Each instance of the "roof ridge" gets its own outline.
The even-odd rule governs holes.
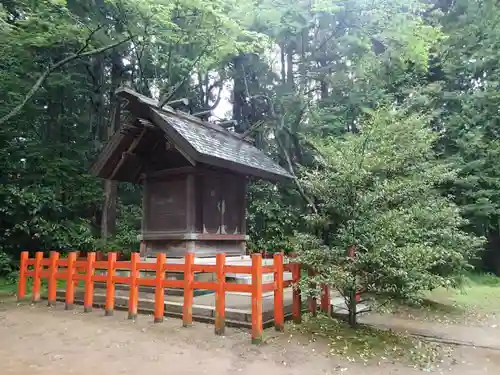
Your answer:
[[[185,119],[197,124],[211,129],[232,137],[240,141],[248,143],[242,137],[235,133],[231,132],[224,128],[216,124],[204,121],[188,113],[176,110],[171,107],[167,105],[160,107],[159,102],[149,97],[139,93],[126,86],[121,86],[114,92],[119,96],[126,97],[129,95],[133,96],[144,103],[153,107],[157,110],[166,114],[177,116]]]

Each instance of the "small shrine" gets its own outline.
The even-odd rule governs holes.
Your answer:
[[[143,257],[153,257],[159,252],[165,252],[168,258],[182,258],[186,252],[195,253],[196,257],[214,257],[216,253],[222,252],[228,255],[240,256],[245,254],[247,241],[245,217],[246,205],[246,188],[249,176],[272,181],[289,180],[292,176],[261,151],[243,139],[241,135],[234,133],[219,125],[205,121],[166,105],[162,106],[156,101],[127,88],[120,88],[116,94],[127,101],[125,109],[131,114],[128,119],[112,137],[103,149],[90,170],[93,175],[101,178],[143,185],[143,207],[141,236]]]

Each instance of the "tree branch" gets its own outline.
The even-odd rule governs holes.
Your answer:
[[[75,53],[76,55],[79,54],[83,53],[83,51],[87,49],[92,39],[95,34],[96,33],[104,27],[104,25],[99,25],[99,26],[90,32],[83,46]]]
[[[311,208],[315,214],[318,214],[318,210],[314,202],[306,193],[295,173],[293,168],[293,164],[287,150],[284,147],[279,139],[279,134],[275,133],[275,137],[277,144],[279,148],[283,153],[287,162],[288,166],[288,170],[292,177],[301,197],[304,199]]]
[[[171,92],[168,94],[164,100],[160,102],[159,107],[161,108],[172,99],[182,85],[191,77],[191,73],[193,69],[198,63],[208,50],[209,46],[210,46],[210,42],[207,42],[206,46],[205,46],[193,62],[190,67],[188,71],[188,72],[179,83],[175,85]]]
[[[107,46],[95,49],[85,52],[82,51],[87,47],[87,42],[85,46],[75,53],[59,61],[53,65],[49,66],[32,87],[23,100],[23,101],[6,115],[0,119],[0,126],[12,118],[20,113],[23,108],[33,96],[37,92],[48,77],[54,71],[72,61],[85,57],[96,55],[104,52],[114,48],[120,45],[125,43],[131,39],[130,37],[125,39],[114,43]]]
[[[247,137],[254,131],[256,130],[260,127],[266,122],[262,121],[257,121],[257,122],[251,125],[241,136],[241,140],[243,140]]]
[[[209,110],[211,111],[213,110],[219,105],[222,98],[223,85],[220,85],[219,88],[219,90],[216,98],[214,102],[210,107]],[[208,99],[209,92],[207,92],[207,97]]]
[[[274,120],[279,120],[278,116],[277,116],[274,108],[274,104],[272,99],[268,96],[264,94],[259,94],[248,97],[251,99],[249,100],[251,100],[259,98],[263,99],[267,102],[270,114],[271,114],[271,118]]]
[[[274,103],[272,99],[268,96],[264,94],[256,94],[258,95],[249,96],[251,100],[259,98],[263,99],[267,102],[269,109],[270,114],[272,119],[275,120],[278,124],[281,123],[281,126],[277,125],[275,132],[275,139],[278,147],[281,151],[285,157],[286,163],[287,161],[288,171],[292,177],[299,193],[304,200],[311,208],[315,214],[318,214],[318,210],[312,198],[307,195],[299,180],[294,172],[293,163],[289,154],[282,143],[279,138],[279,134],[277,130],[279,126],[279,130],[286,129],[284,125],[285,115],[281,116],[281,120],[277,115],[274,108]],[[242,140],[252,131],[256,128],[252,126],[243,134]],[[301,110],[297,120],[299,122],[307,106],[304,106]],[[248,95],[248,88],[246,88],[247,94]],[[261,125],[259,122],[257,127]],[[245,80],[246,83],[246,77]]]
[[[223,86],[223,79],[221,78],[209,86],[208,87],[206,92],[208,96],[214,88],[221,88],[219,87]]]

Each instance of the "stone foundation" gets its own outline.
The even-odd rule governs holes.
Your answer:
[[[238,293],[226,293],[226,300],[225,319],[226,326],[232,327],[251,328],[251,308],[250,301],[252,297],[248,294],[244,296]],[[192,308],[193,320],[201,322],[211,323],[215,322],[215,300],[214,296],[206,295],[195,297]],[[183,306],[182,297],[173,295],[166,294],[165,309],[165,316],[169,317],[182,318],[182,314]],[[263,323],[265,328],[270,327],[274,324],[273,293],[266,293],[263,297]],[[140,291],[138,303],[138,312],[142,314],[146,314],[150,315],[154,313],[154,294]],[[116,310],[128,310],[128,290],[118,289],[118,284],[115,293],[114,305]],[[104,308],[105,304],[105,290],[94,290],[93,307],[100,308]],[[285,294],[285,318],[290,319],[292,310],[291,299],[291,291]],[[83,306],[84,291],[78,288],[75,292],[75,304]],[[57,290],[57,301],[64,302],[65,298],[65,290]]]

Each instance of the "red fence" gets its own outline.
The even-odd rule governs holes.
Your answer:
[[[117,253],[109,253],[106,261],[96,261],[96,253],[88,253],[86,259],[77,259],[77,252],[70,252],[67,258],[62,259],[58,252],[52,251],[49,258],[44,258],[42,252],[37,252],[34,258],[29,258],[28,252],[23,252],[21,256],[18,298],[23,298],[26,294],[27,277],[33,277],[33,301],[40,301],[41,279],[48,279],[48,304],[53,305],[56,300],[57,280],[66,280],[65,309],[71,309],[74,303],[75,287],[79,281],[84,281],[84,312],[90,312],[93,306],[94,282],[106,283],[105,315],[112,315],[114,308],[115,284],[124,284],[129,286],[128,312],[131,319],[137,316],[139,286],[153,287],[155,291],[154,322],[163,322],[165,288],[178,288],[184,290],[183,317],[183,326],[189,326],[192,322],[193,290],[200,289],[215,291],[215,333],[219,335],[224,334],[225,324],[225,292],[241,292],[251,294],[252,342],[261,342],[263,327],[262,308],[263,292],[274,291],[274,322],[277,330],[282,330],[284,326],[284,288],[297,283],[300,278],[300,265],[296,263],[283,264],[283,254],[275,254],[272,265],[267,266],[262,264],[261,254],[253,254],[251,266],[226,265],[226,254],[216,254],[216,265],[200,265],[194,263],[194,254],[186,254],[184,264],[167,264],[165,254],[157,254],[156,263],[140,262],[139,253],[131,253],[131,261],[117,261]],[[251,284],[226,283],[225,273],[249,274],[253,276]],[[295,321],[300,321],[301,311],[300,289],[294,288],[293,294],[292,315]],[[194,272],[216,273],[216,282],[194,281]],[[165,280],[165,272],[182,272],[184,276],[183,280]],[[328,289],[325,289],[321,301],[321,308],[327,311],[330,306]],[[263,284],[262,277],[265,273],[274,273],[274,279],[272,283]],[[139,277],[140,270],[154,271],[155,278]],[[130,271],[129,277],[115,275],[117,269]],[[284,271],[292,271],[292,281],[284,281]],[[311,299],[309,305],[312,312],[316,310],[315,299]],[[105,274],[95,274],[96,270],[105,271]]]

